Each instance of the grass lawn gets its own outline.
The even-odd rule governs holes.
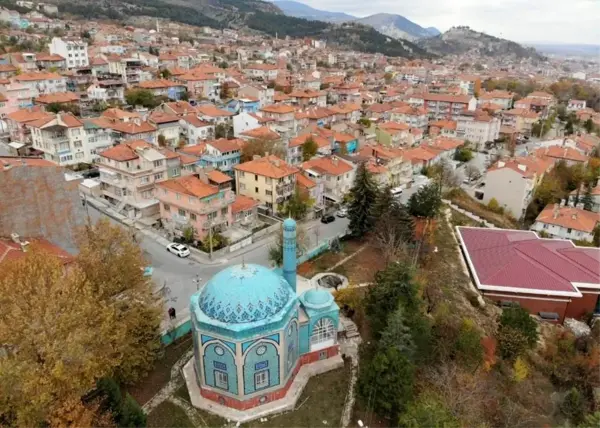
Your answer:
[[[327,426],[334,427],[339,426],[344,404],[348,390],[351,373],[349,361],[343,368],[316,376],[310,379],[296,405],[296,411],[289,412],[267,418],[266,422],[255,421],[242,425],[246,427],[284,427],[288,428],[303,427],[322,427]],[[227,424],[225,419],[201,410],[195,409],[203,423],[207,427],[221,427]],[[156,421],[163,423],[169,420],[168,417],[159,417],[153,414],[160,410],[164,403],[154,410],[149,416],[148,427],[158,427]],[[176,396],[189,402],[189,396],[184,385],[175,392]],[[161,426],[166,427],[189,427],[191,422],[176,424],[177,419],[173,415],[172,422]],[[183,412],[178,408],[173,411],[171,402],[163,411],[167,413]],[[327,425],[322,424],[325,419]],[[149,421],[153,418],[153,424]]]
[[[505,214],[501,214],[490,210],[487,206],[470,197],[466,192],[460,189],[455,189],[447,194],[446,198],[451,200],[456,205],[482,218],[495,225],[496,227],[508,229],[518,229],[520,228],[517,220],[513,217]]]
[[[168,401],[164,401],[155,408],[147,417],[147,426],[150,428],[164,428],[168,427],[177,428],[194,428],[193,424],[182,409],[178,406]]]
[[[349,361],[343,368],[316,376],[310,379],[296,405],[296,410],[276,416],[270,417],[266,422],[254,421],[248,425],[254,427],[283,427],[287,428],[302,427],[340,427],[340,421],[349,385],[351,374]],[[326,425],[322,422],[326,420]]]
[[[171,367],[193,346],[191,334],[184,336],[174,343],[164,348],[164,356],[155,362],[154,369],[144,378],[139,381],[134,385],[127,387],[127,391],[133,396],[140,405],[144,405],[148,401],[170,380]]]
[[[326,272],[330,270],[330,268],[343,259],[357,251],[365,243],[355,240],[342,241],[342,250],[338,253],[328,251],[315,258],[304,263],[298,266],[298,274],[310,279],[311,278],[318,273]]]

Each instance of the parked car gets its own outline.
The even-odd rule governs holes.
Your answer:
[[[166,246],[167,251],[172,253],[176,255],[181,258],[190,256],[190,251],[188,247],[182,244],[175,243],[171,243]]]
[[[321,223],[327,224],[335,221],[335,216],[330,214],[326,214],[321,217]]]
[[[336,212],[336,216],[342,218],[346,217],[348,215],[348,211],[347,208],[341,208]]]

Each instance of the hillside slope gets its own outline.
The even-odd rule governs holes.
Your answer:
[[[356,24],[344,24],[338,25],[324,22],[292,17],[284,15],[276,4],[259,0],[107,0],[103,2],[91,3],[74,2],[70,0],[57,0],[60,12],[69,13],[91,19],[99,19],[106,18],[123,20],[131,16],[146,16],[163,18],[191,25],[208,26],[215,28],[247,28],[263,32],[272,36],[309,37],[327,40],[330,44],[353,50],[410,58],[419,58],[431,56],[424,50],[411,42],[389,38],[367,26]]]
[[[380,32],[391,37],[409,40],[415,40],[435,36],[440,33],[435,29],[426,29],[404,17],[400,15],[380,13],[357,19],[355,22],[371,26]]]
[[[515,42],[499,38],[483,33],[472,30],[468,27],[454,27],[439,36],[419,40],[417,43],[423,48],[439,55],[456,55],[471,54],[485,56],[498,56],[513,57],[518,59],[527,58],[538,60],[544,60],[544,57],[534,49],[525,47]]]
[[[273,3],[280,8],[287,16],[312,20],[318,20],[328,22],[334,22],[338,23],[357,19],[356,17],[342,12],[332,12],[313,8],[303,3],[290,0],[277,0]]]

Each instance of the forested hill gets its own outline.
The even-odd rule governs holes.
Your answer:
[[[415,44],[404,40],[397,40],[386,36],[367,26],[353,23],[335,24],[292,17],[284,15],[275,4],[258,0],[107,0],[103,2],[90,2],[86,0],[58,0],[59,10],[64,13],[68,13],[90,19],[106,18],[119,20],[131,16],[146,16],[163,18],[191,25],[208,26],[215,28],[231,27],[236,28],[247,28],[263,32],[272,36],[309,37],[326,40],[330,45],[358,51],[410,58],[420,58],[428,56],[427,52]]]

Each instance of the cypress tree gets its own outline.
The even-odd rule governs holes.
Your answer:
[[[591,192],[591,186],[589,183],[586,187],[586,190],[584,195],[581,200],[583,204],[583,209],[589,211],[591,211],[593,206],[593,200]]]
[[[350,192],[351,201],[348,212],[350,221],[349,228],[353,236],[358,237],[362,236],[371,230],[374,224],[375,219],[374,212],[374,208],[378,194],[378,189],[370,173],[367,169],[364,162],[359,165],[357,170],[354,184]]]

